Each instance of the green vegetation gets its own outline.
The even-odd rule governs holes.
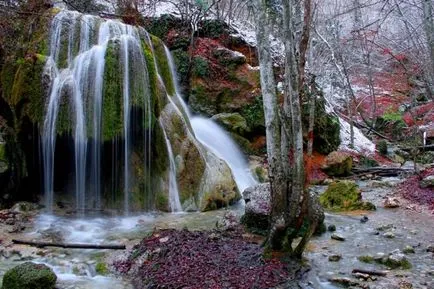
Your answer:
[[[157,63],[158,70],[163,81],[165,85],[166,90],[169,95],[175,95],[175,88],[169,64],[167,60],[166,54],[163,42],[158,38],[154,36],[151,36],[151,39],[154,50],[155,59]]]
[[[367,167],[367,168],[371,167],[375,167],[379,165],[377,161],[371,158],[363,156],[361,156],[359,161],[359,165],[363,167]]]
[[[109,271],[106,264],[102,262],[98,262],[95,267],[95,270],[98,275],[102,275],[103,276],[108,275]]]
[[[247,123],[251,130],[257,130],[258,128],[263,129],[265,128],[265,122],[263,104],[262,96],[260,95],[255,97],[254,101],[250,104],[242,108],[241,115],[245,118]]]
[[[373,257],[368,255],[363,255],[365,256],[359,256],[358,259],[360,262],[367,263],[371,264],[375,262],[374,258]]]
[[[176,49],[178,50],[173,50],[172,53],[177,70],[177,74],[179,83],[185,84],[188,83],[189,79],[189,74],[190,58],[188,52],[183,50],[184,49]]]
[[[377,142],[376,147],[378,151],[381,155],[386,156],[388,152],[387,153],[388,149],[387,142],[385,140],[381,140]]]
[[[197,56],[193,58],[193,74],[197,77],[205,78],[209,76],[209,65],[206,59],[200,56]]]
[[[339,181],[331,183],[327,189],[320,197],[320,202],[322,206],[326,209],[333,211],[340,211],[363,210],[375,210],[375,206],[371,203],[362,201],[361,193],[357,186],[354,182],[350,181]]]
[[[3,278],[3,282],[2,289],[24,289],[22,288],[31,289],[54,289],[57,277],[50,268],[45,265],[41,264],[37,264],[30,262],[26,262],[11,269],[6,272]]]
[[[122,89],[122,76],[119,59],[119,42],[111,41],[108,45],[106,52],[105,61],[104,81],[103,90],[102,134],[104,140],[109,140],[122,133],[123,127],[123,112]]]
[[[209,20],[205,20],[200,23],[200,27],[199,32],[202,37],[217,38],[219,37],[226,32],[226,28],[227,26],[225,22],[223,21],[211,19]]]

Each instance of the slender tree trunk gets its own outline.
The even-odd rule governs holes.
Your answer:
[[[291,0],[283,0],[283,26],[284,36],[285,58],[285,90],[286,88],[285,98],[289,98],[284,102],[284,106],[289,104],[290,118],[285,114],[285,119],[291,118],[291,135],[287,138],[291,140],[292,148],[290,156],[292,171],[292,189],[288,198],[289,204],[288,218],[287,223],[292,231],[289,235],[288,243],[290,247],[294,237],[301,225],[302,220],[300,219],[306,213],[303,209],[304,191],[304,170],[303,143],[300,100],[299,93],[299,79],[297,63],[295,56],[295,46],[294,32],[291,19],[293,15]],[[284,112],[289,110],[285,107]]]
[[[285,215],[287,211],[288,198],[287,191],[287,180],[284,175],[282,167],[281,138],[281,129],[279,117],[278,106],[272,59],[270,49],[270,42],[269,37],[271,33],[270,20],[267,13],[266,0],[251,0],[250,4],[254,10],[256,25],[256,33],[258,54],[259,58],[261,87],[263,99],[267,142],[267,152],[269,168],[269,176],[271,188],[271,203],[270,226],[268,241],[269,246],[273,249],[281,250],[286,230],[286,219]]]
[[[423,8],[423,17],[424,15],[423,24],[427,40],[427,47],[429,54],[429,70],[428,68],[429,76],[429,91],[432,97],[434,93],[434,30],[433,13],[432,0],[422,0]]]

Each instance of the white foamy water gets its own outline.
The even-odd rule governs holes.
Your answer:
[[[238,188],[240,192],[243,192],[246,188],[257,184],[258,183],[252,175],[247,162],[243,154],[236,143],[232,139],[227,132],[213,121],[209,119],[201,117],[192,117],[190,121],[196,138],[216,155],[227,163],[231,170]]]

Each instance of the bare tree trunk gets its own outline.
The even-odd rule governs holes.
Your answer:
[[[427,47],[429,54],[429,61],[430,59],[429,68],[429,91],[432,97],[434,93],[434,36],[434,32],[433,13],[432,0],[422,0],[423,8],[423,17],[424,15],[423,24],[427,40]]]
[[[303,221],[301,220],[306,212],[303,208],[303,202],[305,198],[304,193],[304,170],[303,143],[300,100],[299,93],[299,79],[297,63],[295,56],[295,49],[296,45],[294,37],[294,32],[291,20],[293,13],[291,0],[283,0],[283,26],[284,36],[285,58],[285,88],[286,92],[284,105],[289,105],[291,125],[291,134],[287,139],[291,139],[292,147],[290,155],[290,160],[292,160],[292,189],[288,198],[289,203],[287,224],[292,231],[289,235],[287,244],[291,247],[293,239],[301,226]],[[284,108],[284,112],[288,112],[288,108]],[[285,113],[285,119],[289,118]]]
[[[282,167],[281,138],[281,129],[279,117],[278,106],[272,59],[270,51],[270,42],[269,37],[271,33],[270,19],[267,13],[266,0],[251,0],[250,4],[254,10],[256,25],[256,33],[258,54],[259,58],[261,87],[263,99],[267,141],[267,152],[269,167],[269,176],[271,188],[271,202],[270,229],[268,239],[268,243],[271,249],[281,250],[286,230],[286,222],[285,214],[288,210],[287,180],[284,175]]]

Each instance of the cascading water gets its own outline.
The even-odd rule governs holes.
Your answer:
[[[167,134],[163,124],[160,121],[160,125],[163,131],[164,136],[168,152],[169,158],[169,166],[170,164],[169,173],[169,205],[172,213],[173,212],[178,212],[182,211],[182,207],[180,202],[178,186],[176,178],[176,166],[170,141],[167,136]]]
[[[231,169],[235,179],[235,181],[240,192],[243,192],[246,188],[257,184],[257,182],[253,177],[246,161],[242,153],[235,142],[230,137],[222,128],[211,120],[201,117],[193,117],[190,121],[197,139],[219,157],[225,161]]]
[[[229,181],[224,182],[223,167],[216,159],[215,154],[227,161],[235,177],[240,191],[255,182],[250,175],[244,178],[239,175],[247,172],[247,165],[237,160],[242,159],[241,152],[231,145],[232,154],[227,158],[221,150],[227,151],[227,145],[215,149],[205,141],[201,131],[191,126],[189,111],[179,92],[174,64],[169,50],[156,38],[150,36],[144,29],[127,25],[115,20],[107,20],[97,17],[69,11],[61,11],[54,18],[51,25],[50,54],[47,61],[45,74],[51,76],[51,83],[42,130],[45,199],[48,211],[52,211],[54,186],[67,191],[69,175],[74,175],[75,209],[82,214],[88,209],[101,209],[107,205],[128,214],[130,210],[153,210],[165,200],[172,211],[182,211],[178,192],[181,187],[177,182],[177,169],[174,157],[181,153],[174,120],[180,118],[186,145],[196,147],[196,155],[205,166],[202,179],[204,186],[195,188],[197,194],[217,189],[225,182],[229,191],[233,187]],[[54,178],[59,174],[55,167],[62,163],[64,157],[73,164],[73,170],[64,172],[66,179],[57,186]],[[74,151],[73,158],[68,156],[55,156],[56,144],[60,135],[64,136],[59,145],[73,144]],[[157,158],[167,154],[159,154],[160,145],[166,146],[169,168],[159,166],[166,161]],[[161,182],[168,173],[169,185],[164,187]],[[195,137],[196,133],[205,146],[201,146]],[[205,181],[212,175],[218,176],[209,182]],[[213,148],[215,155],[210,153],[207,147]],[[166,100],[160,97],[166,91]],[[219,131],[218,137],[225,134]],[[154,133],[157,141],[153,143]],[[227,135],[225,141],[231,142]],[[215,137],[215,128],[211,128]],[[157,171],[153,170],[155,164]]]
[[[110,41],[120,41],[120,64],[123,76],[122,90],[123,104],[123,135],[124,209],[127,213],[129,209],[129,196],[131,183],[130,168],[130,154],[132,138],[130,121],[131,117],[131,93],[139,94],[144,99],[147,122],[150,123],[150,101],[147,74],[138,29],[112,20],[104,21],[100,18],[69,11],[60,11],[52,21],[50,46],[50,54],[46,69],[52,72],[52,81],[44,123],[42,141],[43,145],[44,185],[47,210],[51,211],[53,206],[54,162],[58,116],[61,99],[65,93],[69,92],[71,109],[72,113],[71,118],[75,126],[73,136],[74,140],[76,209],[81,212],[88,206],[99,208],[101,204],[101,159],[102,141],[101,137],[103,93],[106,51]],[[149,160],[151,159],[149,145],[151,136],[149,131],[145,143],[145,157],[148,163],[145,167],[150,170]],[[92,137],[90,152],[88,152],[88,137]],[[147,76],[135,77],[132,73],[142,73]],[[88,154],[91,154],[90,169],[87,163]],[[86,171],[90,171],[90,179],[86,178]],[[88,119],[92,120],[90,125],[86,124]],[[87,188],[93,194],[86,194]],[[79,29],[80,33],[75,32]],[[130,65],[133,60],[134,64]]]
[[[226,132],[226,131],[211,120],[201,117],[191,117],[188,108],[183,99],[176,81],[176,72],[174,62],[169,50],[165,47],[166,54],[174,81],[176,97],[176,104],[183,112],[184,110],[190,123],[194,134],[198,140],[220,158],[226,161],[234,176],[239,191],[243,192],[246,188],[257,184],[257,182],[252,175],[243,154],[240,150],[237,145]]]

